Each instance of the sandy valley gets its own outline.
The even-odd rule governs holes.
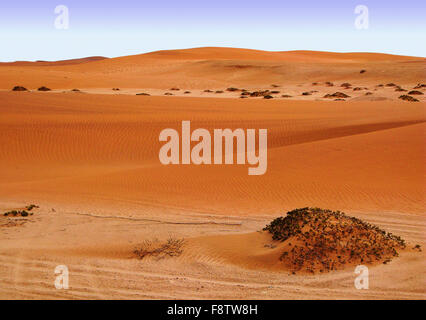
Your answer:
[[[276,52],[223,48],[199,48],[186,50],[175,50],[109,59],[99,57],[57,62],[30,62],[0,63],[0,299],[392,299],[426,299],[424,250],[426,246],[425,187],[426,78],[424,58],[362,53],[344,54],[306,51]],[[277,258],[280,243],[261,230],[274,219],[293,209],[302,207],[318,207],[342,211],[403,237],[410,247],[420,245],[423,251],[405,251],[390,262],[370,265],[370,290],[356,290],[354,266],[325,273],[291,274]],[[166,128],[180,129],[183,120],[190,120],[192,128],[268,129],[268,170],[262,175],[247,175],[248,165],[163,165],[159,160],[159,133]],[[170,239],[179,240],[178,254],[138,257],[134,252],[141,246],[167,243]],[[69,290],[56,290],[54,268],[65,264],[69,270]],[[12,210],[22,210],[29,204],[37,204],[29,216],[15,217],[2,214]],[[400,99],[401,94],[413,97],[417,102]],[[11,91],[14,86],[23,86],[26,91]],[[46,92],[36,90],[43,86],[52,89]]]

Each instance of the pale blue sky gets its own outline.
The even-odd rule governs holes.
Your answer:
[[[282,51],[287,50],[316,50],[346,52],[382,52],[426,57],[426,1],[415,0],[397,1],[345,1],[329,0],[287,1],[267,0],[259,1],[243,0],[226,1],[222,0],[206,3],[194,0],[160,0],[155,2],[142,0],[120,0],[113,4],[102,1],[38,1],[23,0],[0,4],[0,38],[1,42],[0,61],[29,60],[56,60],[99,55],[111,57],[147,52],[157,50],[209,46],[223,46]],[[57,30],[54,26],[55,15],[54,8],[58,5],[66,5],[69,9],[69,30]],[[355,28],[355,7],[361,4],[369,8],[369,29],[361,30]]]

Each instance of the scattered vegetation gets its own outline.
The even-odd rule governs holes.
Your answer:
[[[51,91],[51,89],[45,86],[42,86],[38,88],[38,91]]]
[[[419,252],[423,251],[421,249],[421,246],[418,244],[417,244],[412,248],[419,251]]]
[[[250,97],[257,97],[266,96],[270,94],[270,91],[268,90],[264,90],[262,91],[256,91],[249,93]]]
[[[322,98],[349,98],[350,96],[344,93],[340,92],[336,92],[332,94],[327,94]]]
[[[413,91],[409,91],[408,94],[411,95],[422,95],[424,94],[420,91],[416,90],[411,90]]]
[[[416,85],[413,89],[417,89],[424,88],[426,87],[426,84],[422,84],[420,83]]]
[[[11,90],[14,91],[28,91],[28,89],[22,86],[16,86]]]
[[[399,85],[395,90],[397,92],[401,92],[406,91],[408,90],[401,88]]]
[[[40,207],[34,204],[31,204],[27,206],[22,210],[12,210],[4,213],[3,215],[5,216],[14,217],[18,217],[18,216],[22,217],[26,217],[30,215],[33,215],[33,212],[31,212],[34,208],[38,208]]]
[[[145,240],[139,247],[135,249],[133,253],[140,259],[147,257],[154,257],[160,259],[167,257],[175,257],[180,255],[183,251],[184,239],[180,239],[172,237],[169,237],[166,242],[161,242],[157,239],[153,240]]]
[[[360,74],[362,74],[366,72],[365,68],[364,70],[363,68],[361,71],[360,69]]]
[[[30,211],[35,208],[39,208],[39,206],[32,204],[29,205],[24,208],[29,211]]]
[[[265,95],[264,98],[265,99],[273,99],[273,96],[269,95]]]
[[[419,100],[415,98],[408,95],[403,95],[399,96],[399,99],[401,99],[405,101],[414,102],[419,102]]]
[[[5,213],[4,212],[4,216],[12,216],[14,217],[19,216],[26,217],[33,214],[34,213],[29,212],[25,210],[11,210],[13,211],[9,211]]]
[[[305,271],[315,273],[315,271],[325,272],[342,268],[347,264],[366,264],[376,262],[384,262],[398,256],[397,250],[406,248],[406,242],[399,237],[383,230],[376,226],[354,217],[348,216],[342,212],[316,208],[302,208],[287,212],[287,216],[277,218],[263,229],[271,233],[273,240],[277,240],[285,243],[284,250],[280,259],[292,272]]]
[[[239,91],[239,89],[238,88],[230,87],[231,88],[227,88],[226,91],[235,92],[235,91]]]
[[[136,95],[146,96],[150,96],[150,94],[146,93],[137,93]]]
[[[349,83],[343,83],[342,82],[341,87],[348,89],[351,88],[352,85]]]

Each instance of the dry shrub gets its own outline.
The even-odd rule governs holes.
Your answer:
[[[300,271],[307,271],[313,273],[317,270],[324,272],[341,269],[347,264],[367,264],[375,262],[384,262],[398,256],[397,250],[403,250],[406,246],[405,241],[399,237],[383,230],[372,224],[363,221],[354,217],[348,216],[342,212],[316,208],[303,208],[290,211],[285,217],[280,217],[274,220],[263,229],[272,233],[272,239],[284,242],[284,249],[280,258],[293,272]]]
[[[157,239],[143,241],[139,247],[134,250],[134,254],[140,259],[147,257],[154,257],[158,260],[167,257],[175,257],[180,255],[183,251],[182,247],[184,243],[184,239],[180,239],[172,237],[170,237],[164,242],[162,242]]]

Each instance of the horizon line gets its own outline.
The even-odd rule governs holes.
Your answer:
[[[147,51],[134,54],[129,54],[114,56],[96,55],[75,57],[63,58],[56,60],[45,60],[41,58],[33,60],[12,60],[0,61],[0,63],[6,63],[29,62],[33,63],[42,62],[63,62],[67,61],[93,58],[112,59],[124,57],[135,56],[156,53],[171,51],[191,50],[198,49],[232,49],[247,50],[264,52],[275,53],[307,52],[314,53],[325,53],[348,54],[379,54],[386,55],[407,57],[414,58],[420,58],[426,59],[426,57],[422,56],[401,54],[377,51],[332,51],[320,50],[304,49],[282,50],[269,50],[250,48],[243,47],[221,46],[200,46],[198,47],[190,47],[170,49],[162,49],[151,51]]]

